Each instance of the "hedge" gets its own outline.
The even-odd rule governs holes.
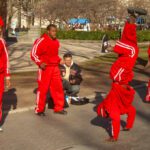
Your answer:
[[[105,31],[107,32],[97,31],[86,32],[82,31],[58,31],[58,36],[57,34],[58,39],[67,39],[82,40],[101,40],[104,34],[107,34],[109,38],[109,39],[114,40],[119,39],[120,33],[116,31]],[[146,30],[144,31],[140,31],[136,32],[138,33],[138,41],[141,42],[146,41],[150,41],[150,30]],[[44,33],[44,29],[43,28],[42,33]]]
[[[98,32],[93,31],[89,32],[79,31],[59,31],[58,34],[58,38],[61,39],[68,39],[83,40],[101,40],[104,34],[107,34],[108,35],[110,39],[114,40],[118,38],[119,38],[119,32],[113,32],[115,31],[111,32],[104,32],[96,31]]]
[[[138,40],[139,42],[150,41],[150,30],[144,30],[142,31],[138,31],[137,34]]]

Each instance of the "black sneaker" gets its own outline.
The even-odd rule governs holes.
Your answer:
[[[127,128],[123,128],[122,132],[123,131],[127,131],[126,132],[131,130]]]
[[[110,139],[106,139],[106,142],[117,142],[117,139],[115,139],[112,137],[108,138]]]
[[[39,112],[35,113],[37,116],[46,116],[45,113],[46,112]]]
[[[67,115],[67,111],[64,110],[60,111],[54,112],[55,114],[66,115]]]

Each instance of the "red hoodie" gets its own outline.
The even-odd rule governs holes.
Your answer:
[[[0,73],[4,73],[6,77],[10,78],[9,77],[10,75],[9,71],[8,67],[9,69],[9,61],[8,54],[5,41],[1,38],[0,39]]]
[[[137,41],[136,28],[137,28],[136,24],[132,24],[128,22],[126,22],[122,35],[122,37],[120,41],[124,43],[128,44],[132,46],[137,45]]]
[[[110,73],[111,78],[114,80],[114,77],[115,79],[117,75],[122,74],[122,78],[121,76],[122,82],[124,84],[126,84],[132,80],[133,76],[133,71],[132,71],[138,56],[139,50],[137,46],[136,30],[136,26],[135,24],[131,24],[127,22],[124,29],[121,40],[117,42],[114,48],[114,52],[118,54],[119,56],[115,63],[112,65]]]
[[[59,45],[60,45],[58,40],[56,39],[54,40],[50,38],[47,34],[44,34],[44,35],[40,37],[42,38],[37,39],[34,44],[31,52],[31,58],[38,66],[42,64],[42,63],[46,63],[48,65],[57,65],[59,64],[61,59],[60,58],[58,55],[59,55]]]
[[[136,30],[136,26],[135,24],[131,24],[127,22],[126,22],[122,36],[121,40],[117,42],[115,47],[114,48],[114,52],[118,53],[119,55],[119,59],[124,60],[126,60],[126,62],[130,61],[130,65],[133,67],[138,56],[138,50],[139,52],[137,45],[137,39]]]

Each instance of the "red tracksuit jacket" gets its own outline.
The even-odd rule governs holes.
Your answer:
[[[117,42],[114,48],[114,52],[118,54],[119,56],[117,60],[112,66],[110,73],[110,76],[112,80],[118,82],[122,84],[128,84],[133,78],[133,71],[132,71],[135,64],[136,60],[138,56],[138,52],[139,52],[137,45],[136,30],[136,26],[135,24],[131,24],[127,22],[124,29],[121,40]]]
[[[9,77],[10,76],[9,69],[9,63],[8,52],[6,47],[6,43],[5,43],[4,39],[0,38],[0,73],[4,73],[6,77]]]
[[[56,38],[56,40],[52,40],[47,34],[44,34],[41,38],[35,41],[31,54],[31,58],[38,66],[43,63],[46,63],[48,65],[57,65],[59,64],[61,59],[60,58],[58,55],[59,51],[58,53],[59,46],[59,42]]]

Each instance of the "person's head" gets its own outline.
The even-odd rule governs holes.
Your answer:
[[[136,22],[136,18],[137,18],[135,14],[131,14],[129,18],[129,21],[131,24],[135,24]]]
[[[49,36],[53,39],[56,39],[57,31],[57,26],[53,24],[51,24],[47,26],[47,32]]]
[[[73,59],[72,61],[73,57],[72,59],[72,54],[70,53],[66,53],[66,55],[65,53],[63,57],[65,65],[69,67],[71,66]]]

